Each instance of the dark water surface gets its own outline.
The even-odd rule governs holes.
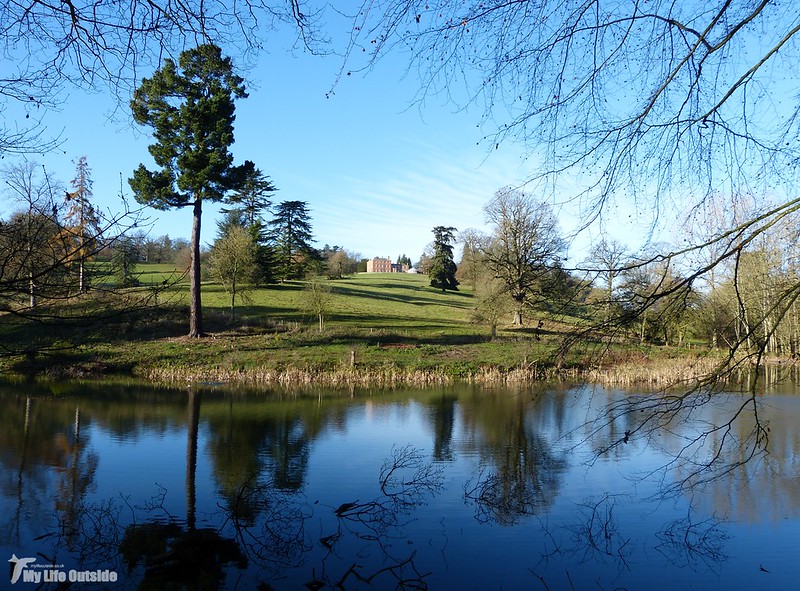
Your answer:
[[[0,588],[17,589],[772,589],[800,589],[800,396],[788,385],[759,396],[759,419],[769,427],[769,453],[689,490],[664,496],[689,474],[693,465],[677,464],[667,471],[658,470],[682,450],[694,450],[697,463],[722,448],[724,456],[736,458],[753,422],[752,412],[744,411],[730,426],[695,442],[697,431],[726,422],[743,399],[738,395],[720,395],[691,415],[644,439],[624,438],[636,426],[629,421],[596,422],[598,408],[631,395],[582,386],[539,387],[514,390],[466,387],[388,392],[240,392],[212,387],[170,391],[137,386],[71,384],[0,384],[0,556],[9,562],[0,579]],[[607,452],[609,441],[624,441]]]

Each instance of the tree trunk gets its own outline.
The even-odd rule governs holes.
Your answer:
[[[200,282],[200,239],[202,207],[202,198],[197,195],[193,209],[193,223],[191,239],[190,298],[190,318],[189,337],[198,337],[203,336]]]
[[[29,304],[30,308],[35,308],[37,304],[35,289],[35,285],[33,272],[29,272]]]
[[[85,284],[84,280],[85,268],[83,257],[83,247],[81,247],[81,252],[79,262],[79,291],[82,295],[86,291]]]
[[[187,436],[186,469],[185,487],[187,512],[187,529],[194,530],[196,526],[196,471],[201,394],[197,390],[190,389],[188,392],[188,413]]]
[[[231,314],[231,322],[235,321],[235,309],[236,287],[236,276],[234,271],[234,276],[232,281],[231,292],[230,310]]]

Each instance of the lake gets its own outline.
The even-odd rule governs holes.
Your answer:
[[[2,466],[0,553],[9,564],[0,589],[88,589],[797,589],[800,569],[800,397],[791,383],[760,390],[755,401],[737,393],[718,393],[651,429],[643,413],[599,419],[607,406],[667,399],[581,385],[542,385],[513,389],[466,386],[421,390],[375,391],[243,391],[212,384],[175,391],[138,385],[71,383],[0,383],[0,459]],[[768,453],[749,458],[754,409],[768,439]]]

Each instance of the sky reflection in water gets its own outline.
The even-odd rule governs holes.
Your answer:
[[[86,583],[72,588],[160,588],[179,581],[186,588],[255,589],[318,588],[393,588],[400,582],[409,588],[514,589],[605,588],[650,589],[700,588],[705,589],[792,588],[800,573],[796,556],[800,526],[800,398],[791,392],[762,396],[760,414],[770,425],[770,454],[688,495],[659,498],[659,493],[685,475],[685,469],[653,473],[682,447],[693,426],[717,422],[741,399],[725,397],[649,441],[635,440],[604,452],[607,442],[622,439],[632,422],[586,423],[612,398],[627,395],[583,387],[531,388],[514,391],[466,387],[424,391],[291,394],[286,392],[168,391],[134,387],[63,384],[55,386],[5,385],[0,389],[1,553],[64,565],[64,570],[110,569],[120,574],[116,584]],[[744,438],[749,418],[743,417],[731,433]],[[38,587],[20,580],[13,588]]]

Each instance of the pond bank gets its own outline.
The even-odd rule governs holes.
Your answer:
[[[383,334],[382,342],[356,344],[349,338],[294,339],[280,336],[218,334],[201,339],[175,338],[156,339],[127,343],[86,345],[55,355],[42,355],[0,368],[0,373],[60,379],[129,376],[167,385],[202,383],[220,383],[249,386],[308,386],[392,388],[399,387],[427,387],[466,383],[489,386],[516,385],[546,381],[584,381],[610,387],[641,387],[654,390],[716,374],[729,361],[725,353],[701,348],[639,347],[591,343],[564,353],[558,340],[509,339],[426,342],[415,342],[408,336],[396,346],[391,346],[392,339]],[[800,367],[791,360],[771,359],[765,362],[772,366]],[[744,370],[751,365],[743,362],[737,365]]]
[[[608,387],[627,388],[637,387],[652,390],[668,388],[684,383],[693,383],[720,374],[725,359],[721,355],[700,356],[692,355],[620,361],[604,366],[559,368],[554,366],[531,364],[524,367],[511,368],[483,367],[474,372],[456,373],[453,367],[441,367],[424,370],[403,368],[391,365],[379,368],[362,367],[314,368],[287,367],[282,369],[266,368],[233,369],[185,367],[150,368],[141,376],[149,381],[168,384],[201,382],[259,386],[284,386],[369,387],[380,388],[441,386],[462,383],[490,386],[507,386],[529,384],[545,381],[588,382]],[[765,362],[769,368],[788,367],[798,373],[800,366],[790,360],[770,359]]]

